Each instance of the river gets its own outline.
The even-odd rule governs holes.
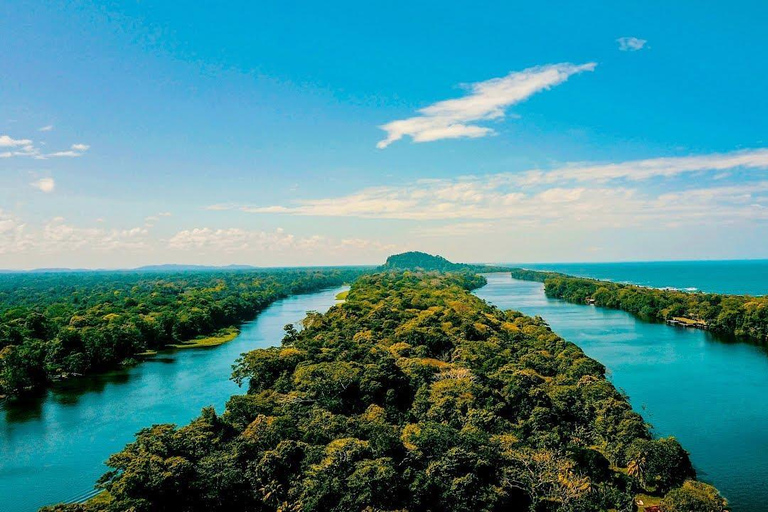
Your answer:
[[[728,499],[734,512],[768,512],[768,436],[764,433],[768,422],[768,355],[764,348],[741,343],[726,343],[703,331],[643,322],[624,312],[568,303],[546,297],[541,283],[513,280],[507,273],[486,275],[489,284],[475,292],[478,296],[503,309],[515,309],[529,315],[541,315],[556,333],[581,347],[588,355],[604,364],[614,385],[628,394],[633,407],[654,427],[654,432],[661,436],[675,436],[688,451],[701,479],[715,485]]]
[[[335,296],[347,286],[315,293],[293,296],[276,302],[260,313],[256,319],[242,325],[240,336],[222,346],[202,349],[186,349],[160,355],[127,370],[71,380],[55,386],[44,397],[6,406],[0,413],[0,509],[4,512],[29,512],[49,503],[80,500],[93,494],[93,484],[105,472],[104,460],[132,440],[135,432],[156,423],[185,424],[198,415],[203,406],[213,405],[220,413],[230,395],[245,392],[229,379],[232,364],[243,351],[280,344],[283,325],[301,320],[309,309],[324,312],[336,303]]]

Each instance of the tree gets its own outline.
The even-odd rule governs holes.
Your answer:
[[[681,487],[671,490],[662,501],[661,508],[664,512],[723,512],[727,505],[726,501],[713,486],[698,481],[688,480]]]

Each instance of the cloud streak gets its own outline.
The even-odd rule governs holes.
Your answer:
[[[615,40],[618,42],[620,51],[638,51],[642,49],[646,44],[648,40],[641,39],[634,37],[622,37]]]
[[[421,180],[399,187],[370,187],[345,196],[303,200],[287,205],[256,206],[250,205],[214,205],[213,210],[237,210],[259,214],[282,214],[327,217],[349,217],[422,221],[459,221],[470,230],[481,225],[481,221],[509,219],[521,224],[537,225],[554,224],[587,227],[624,227],[651,221],[666,223],[674,219],[678,222],[698,222],[705,218],[717,222],[740,219],[768,220],[768,181],[759,175],[749,175],[750,170],[768,170],[768,149],[757,149],[748,151],[685,157],[649,159],[607,164],[570,164],[549,170],[533,170],[520,173],[504,173],[448,179]],[[719,175],[724,171],[739,172],[748,183],[729,184]],[[692,173],[698,173],[696,180],[687,178]]]
[[[5,148],[5,151],[0,151],[0,158],[25,157],[29,157],[40,160],[45,160],[49,158],[66,157],[82,157],[91,146],[82,143],[72,144],[68,150],[58,151],[47,153],[43,153],[41,149],[31,139],[15,139],[7,135],[0,135],[0,149]],[[40,131],[48,131],[46,130],[40,129]]]
[[[494,133],[493,129],[472,123],[502,119],[505,115],[505,110],[511,106],[521,102],[535,94],[565,82],[570,76],[587,71],[593,71],[596,63],[588,63],[580,65],[563,63],[551,65],[534,67],[517,72],[513,72],[504,77],[466,85],[468,94],[463,97],[438,102],[419,110],[420,115],[387,123],[379,127],[387,133],[387,137],[377,144],[378,148],[383,149],[406,136],[410,136],[414,142],[426,142],[444,139],[483,137]]]

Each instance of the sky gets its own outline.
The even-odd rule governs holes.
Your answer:
[[[768,40],[765,36],[766,2],[637,1],[531,2],[213,2],[12,0],[0,3],[0,268],[21,269],[44,267],[121,268],[164,263],[259,266],[377,264],[396,251],[421,250],[468,262],[537,262],[768,258]]]

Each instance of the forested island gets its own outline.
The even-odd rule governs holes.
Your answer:
[[[69,272],[6,274],[0,276],[0,396],[14,397],[40,389],[54,381],[73,376],[111,369],[134,362],[136,358],[165,348],[213,345],[235,337],[239,323],[251,319],[272,302],[292,294],[310,292],[352,281],[365,270],[357,268],[326,269],[254,270],[163,272]]]
[[[325,314],[309,313],[300,331],[287,325],[281,346],[247,352],[236,364],[232,378],[247,386],[247,394],[232,396],[221,416],[209,408],[187,426],[155,425],[139,432],[134,442],[108,459],[111,470],[98,482],[103,493],[87,503],[47,507],[47,511],[89,512],[148,511],[489,511],[636,511],[635,498],[641,493],[654,495],[666,512],[721,512],[726,504],[713,487],[697,482],[688,455],[674,438],[653,439],[644,421],[605,377],[605,367],[551,331],[541,319],[495,308],[470,293],[485,282],[481,276],[467,271],[452,273],[393,270],[357,278],[344,302]]]
[[[596,306],[624,310],[648,321],[665,321],[674,324],[705,329],[717,334],[741,339],[760,344],[768,344],[768,297],[763,296],[729,295],[653,288],[571,276],[559,273],[521,269],[512,269],[511,276],[516,279],[544,282],[546,296],[582,304],[592,304]]]
[[[411,251],[389,256],[384,265],[378,268],[383,271],[392,270],[415,270],[449,272],[458,272],[460,271],[481,273],[486,272],[498,272],[507,271],[508,267],[503,267],[488,265],[458,263],[452,262],[441,256],[437,255],[433,255],[418,251]]]

